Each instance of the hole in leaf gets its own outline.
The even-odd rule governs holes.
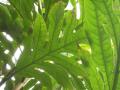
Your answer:
[[[0,0],[0,2],[5,4],[9,5],[11,4],[7,1],[9,0]]]
[[[13,39],[10,35],[5,32],[2,32],[2,33],[7,40],[11,42],[13,41]]]
[[[37,81],[36,84],[40,84],[40,81]]]
[[[24,46],[23,45],[19,45],[21,46],[17,48],[12,58],[12,62],[15,64],[16,64],[21,54],[24,49]]]
[[[46,71],[40,68],[36,68],[34,69],[43,73],[44,72]]]
[[[70,1],[69,1],[67,6],[66,6],[65,10],[73,10],[73,7]]]
[[[51,60],[48,60],[44,62],[47,62],[51,64],[55,64],[55,62]]]
[[[69,73],[68,76],[70,79],[72,77]]]
[[[10,80],[15,81],[15,77],[14,76],[10,78],[12,79]]]
[[[100,70],[99,67],[96,67],[97,72],[101,71]]]
[[[35,4],[34,3],[35,10],[38,14],[39,13],[38,8],[39,7]]]
[[[80,5],[78,1],[76,4],[76,19],[80,19]]]
[[[76,30],[73,30],[73,33],[76,33]]]
[[[33,49],[31,49],[31,52],[33,52]]]
[[[78,74],[77,78],[82,79],[83,79],[83,77],[79,75]]]
[[[78,60],[77,63],[79,64],[83,64],[82,61],[83,60]]]
[[[70,57],[68,58],[75,56],[71,53],[65,52],[61,52],[61,55],[68,57]]]
[[[10,53],[9,52],[9,50],[7,49],[3,52],[6,54]]]
[[[7,70],[11,70],[11,66],[8,64],[6,64],[6,68]]]
[[[60,31],[59,38],[62,38],[64,35],[62,31]]]
[[[83,50],[88,51],[91,55],[92,52],[90,46],[87,44],[79,44],[79,45]]]

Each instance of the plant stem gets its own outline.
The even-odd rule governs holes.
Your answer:
[[[117,90],[117,86],[119,77],[119,73],[120,61],[120,55],[119,57],[120,53],[120,50],[119,52],[120,48],[120,44],[117,50],[117,59],[115,67],[114,78],[113,83],[112,90]]]

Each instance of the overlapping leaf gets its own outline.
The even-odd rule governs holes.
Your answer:
[[[119,46],[119,36],[120,36],[118,15],[119,11],[114,5],[113,8],[111,4],[116,5],[115,1],[112,3],[113,0],[70,0],[74,7],[71,11],[64,10],[69,0],[38,0],[28,0],[27,2],[24,0],[9,0],[11,5],[0,4],[0,16],[4,17],[0,19],[0,30],[8,33],[14,38],[14,42],[11,43],[6,41],[3,37],[0,37],[0,50],[1,56],[0,60],[6,59],[5,63],[13,63],[8,59],[13,57],[3,53],[7,46],[11,53],[12,54],[17,47],[16,43],[24,46],[24,50],[18,61],[16,66],[13,68],[14,65],[11,64],[13,69],[7,74],[5,69],[5,77],[0,84],[2,84],[7,80],[7,85],[5,89],[11,88],[15,88],[13,82],[16,86],[24,82],[25,78],[33,78],[23,87],[23,90],[29,89],[33,86],[33,90],[56,90],[60,89],[69,90],[119,90],[119,53],[120,55]],[[76,20],[76,4],[80,3],[81,18]],[[32,9],[36,9],[33,6],[34,4],[38,5],[38,10],[42,8],[42,12],[33,12]],[[8,81],[13,75],[16,79],[14,83],[14,81]],[[2,64],[2,62],[0,68],[4,69]],[[40,83],[36,82],[40,81]]]
[[[72,45],[73,47],[74,43],[78,40],[78,38],[72,37],[69,36],[73,35],[73,31],[75,27],[74,22],[70,32],[70,30],[66,29],[71,27],[69,24],[74,21],[74,20],[69,23],[65,23],[67,24],[65,30],[64,29],[65,34],[64,35],[64,39],[63,37],[60,42],[59,39],[60,41],[59,35],[63,28],[64,12],[64,5],[62,2],[58,2],[60,3],[55,4],[53,8],[51,10],[48,16],[49,20],[49,26],[47,31],[46,25],[42,17],[39,14],[34,24],[34,28],[33,35],[27,39],[25,40],[28,40],[24,42],[27,43],[23,46],[25,46],[25,50],[22,55],[19,61],[18,62],[16,72],[17,73],[21,72],[23,76],[24,74],[22,69],[25,68],[27,72],[29,69],[34,70],[37,66],[37,68],[41,68],[45,70],[51,76],[56,79],[56,81],[60,84],[65,88],[71,89],[73,88],[72,82],[69,79],[68,75],[71,74],[72,74],[73,80],[75,84],[78,87],[74,87],[74,88],[78,89],[76,88],[82,89],[83,85],[79,86],[81,82],[81,84],[82,84],[81,80],[77,80],[77,76],[79,75],[83,75],[84,72],[80,67],[74,66],[75,61],[73,59],[73,63],[70,61],[65,61],[67,63],[61,63],[65,60],[60,59],[64,56],[61,55],[62,52],[60,52],[61,50],[65,52],[67,50],[64,48],[67,48],[69,52],[70,51],[68,47]],[[49,60],[57,60],[55,61],[59,63],[52,64],[49,64]],[[74,67],[72,73],[70,70],[70,66],[73,66]],[[68,37],[66,39],[67,31],[70,33]],[[36,77],[35,75],[31,73],[31,76]],[[74,47],[76,51],[77,49],[77,45]],[[60,58],[56,58],[58,57],[56,56],[60,56]],[[67,56],[66,59],[68,58],[69,59]],[[65,65],[68,64],[68,66]],[[55,59],[53,58],[56,57]],[[59,78],[62,77],[64,78]],[[29,48],[28,46],[29,44]],[[66,58],[62,58],[64,59]],[[70,62],[72,63],[69,63]]]

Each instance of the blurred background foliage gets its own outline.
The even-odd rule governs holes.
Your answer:
[[[0,85],[4,86],[4,90],[120,90],[120,85],[119,87],[120,80],[119,76],[120,56],[119,57],[120,51],[119,39],[120,35],[120,0],[9,0],[5,2],[4,1],[0,2],[0,81]]]

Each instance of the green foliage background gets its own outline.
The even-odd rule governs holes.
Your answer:
[[[119,76],[120,56],[120,1],[118,0],[8,0],[9,4],[0,3],[0,71],[0,75],[2,79],[0,85],[6,83],[5,90],[29,90],[32,86],[32,90],[120,90],[120,78]],[[24,51],[21,50],[21,55],[19,59],[15,63],[11,60],[17,48],[21,46],[24,46]],[[77,7],[77,3],[81,4],[80,5],[80,15],[81,15],[80,19],[76,19]],[[69,1],[73,6],[73,10],[65,10],[67,5]],[[12,37],[14,41],[8,41],[4,35],[5,32]],[[8,63],[11,67],[11,70],[9,70],[5,67]],[[4,51],[8,48],[9,53],[5,55]],[[10,79],[14,76],[15,80]],[[37,6],[37,12],[35,6]]]

